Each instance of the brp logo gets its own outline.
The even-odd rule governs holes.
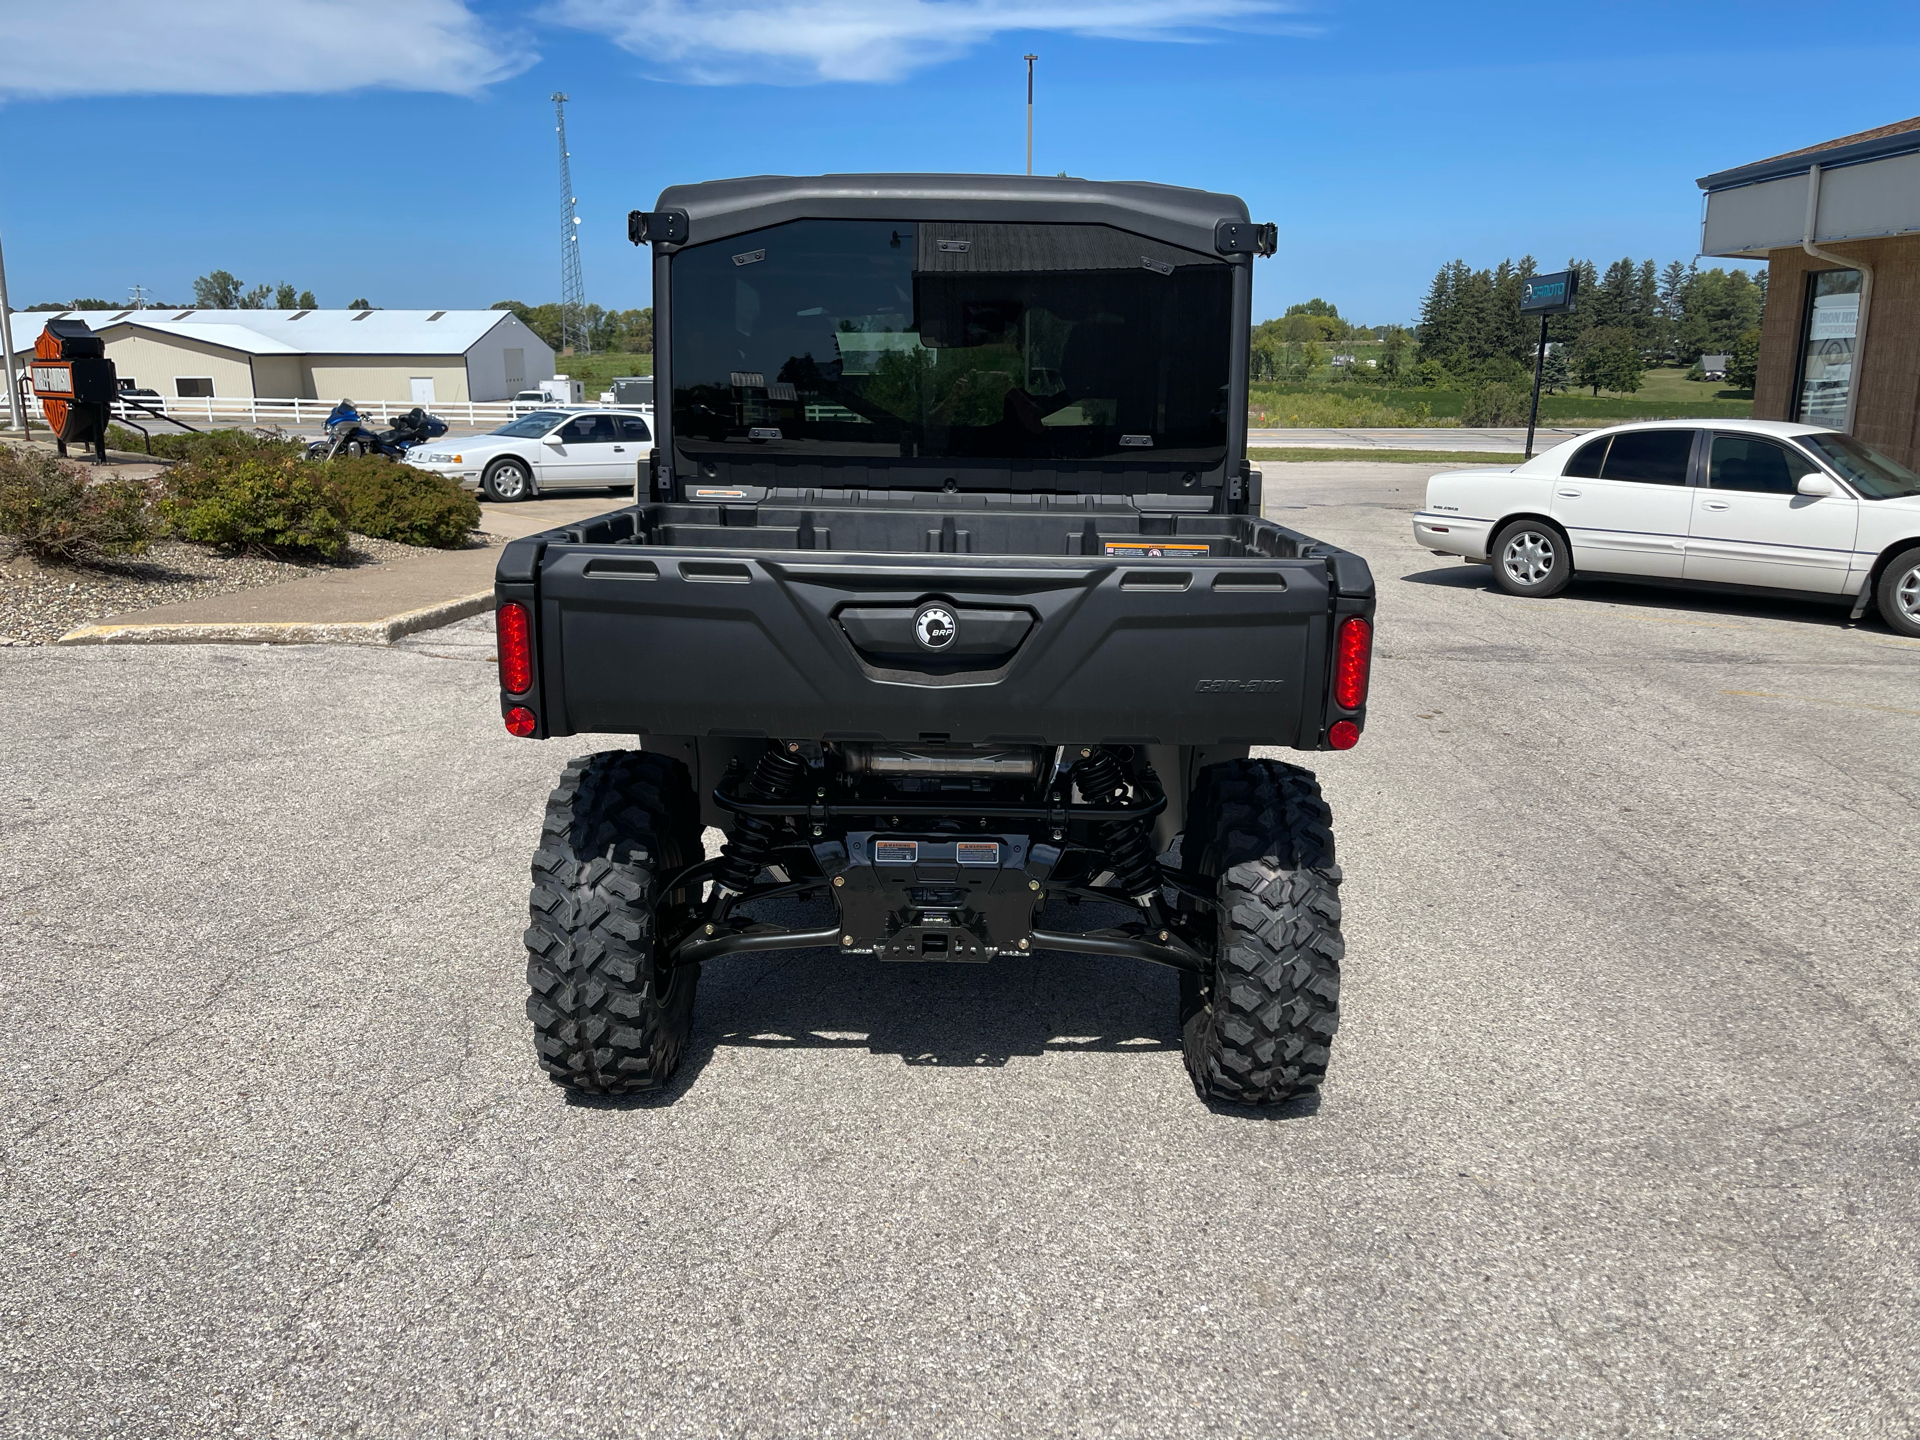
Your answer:
[[[938,651],[950,647],[957,636],[957,621],[952,611],[944,606],[930,605],[922,608],[916,615],[914,625],[916,640],[924,649]]]

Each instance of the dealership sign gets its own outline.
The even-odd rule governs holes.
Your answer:
[[[1573,270],[1529,277],[1523,281],[1520,309],[1523,314],[1562,314],[1572,311],[1577,293],[1578,273]]]

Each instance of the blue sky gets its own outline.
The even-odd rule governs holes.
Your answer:
[[[363,295],[386,307],[461,307],[558,296],[558,194],[549,92],[565,89],[588,297],[610,307],[649,303],[647,265],[624,240],[624,216],[668,183],[738,174],[876,170],[1016,171],[1024,167],[1024,51],[1039,52],[1035,170],[1101,178],[1152,179],[1236,192],[1281,231],[1281,252],[1257,271],[1256,316],[1318,294],[1366,324],[1411,320],[1436,266],[1458,255],[1478,267],[1530,251],[1551,267],[1568,257],[1690,259],[1698,238],[1699,175],[1920,113],[1920,5],[1901,3],[1540,5],[1138,0],[1103,5],[967,0],[561,0],[529,7],[472,0],[66,0],[0,13],[0,232],[14,306],[84,295],[121,299],[136,281],[168,301],[190,298],[192,277],[219,266],[250,282],[288,280],[334,306]]]

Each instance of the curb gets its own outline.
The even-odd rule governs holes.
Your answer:
[[[491,589],[370,622],[314,622],[306,621],[152,624],[129,623],[86,626],[70,631],[54,642],[59,645],[143,644],[319,644],[384,646],[415,632],[444,626],[486,611],[494,602],[494,593]]]

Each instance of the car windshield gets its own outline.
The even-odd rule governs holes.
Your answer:
[[[1801,443],[1810,448],[1850,483],[1863,498],[1874,500],[1920,495],[1920,475],[1850,436],[1838,432],[1798,436]]]
[[[1232,270],[1223,260],[1101,225],[801,220],[687,249],[672,259],[672,414],[675,448],[689,464],[777,458],[1099,460],[1218,465],[1225,460]]]
[[[543,436],[557,424],[566,418],[566,413],[559,411],[536,411],[496,429],[492,434],[517,438],[538,438]]]

